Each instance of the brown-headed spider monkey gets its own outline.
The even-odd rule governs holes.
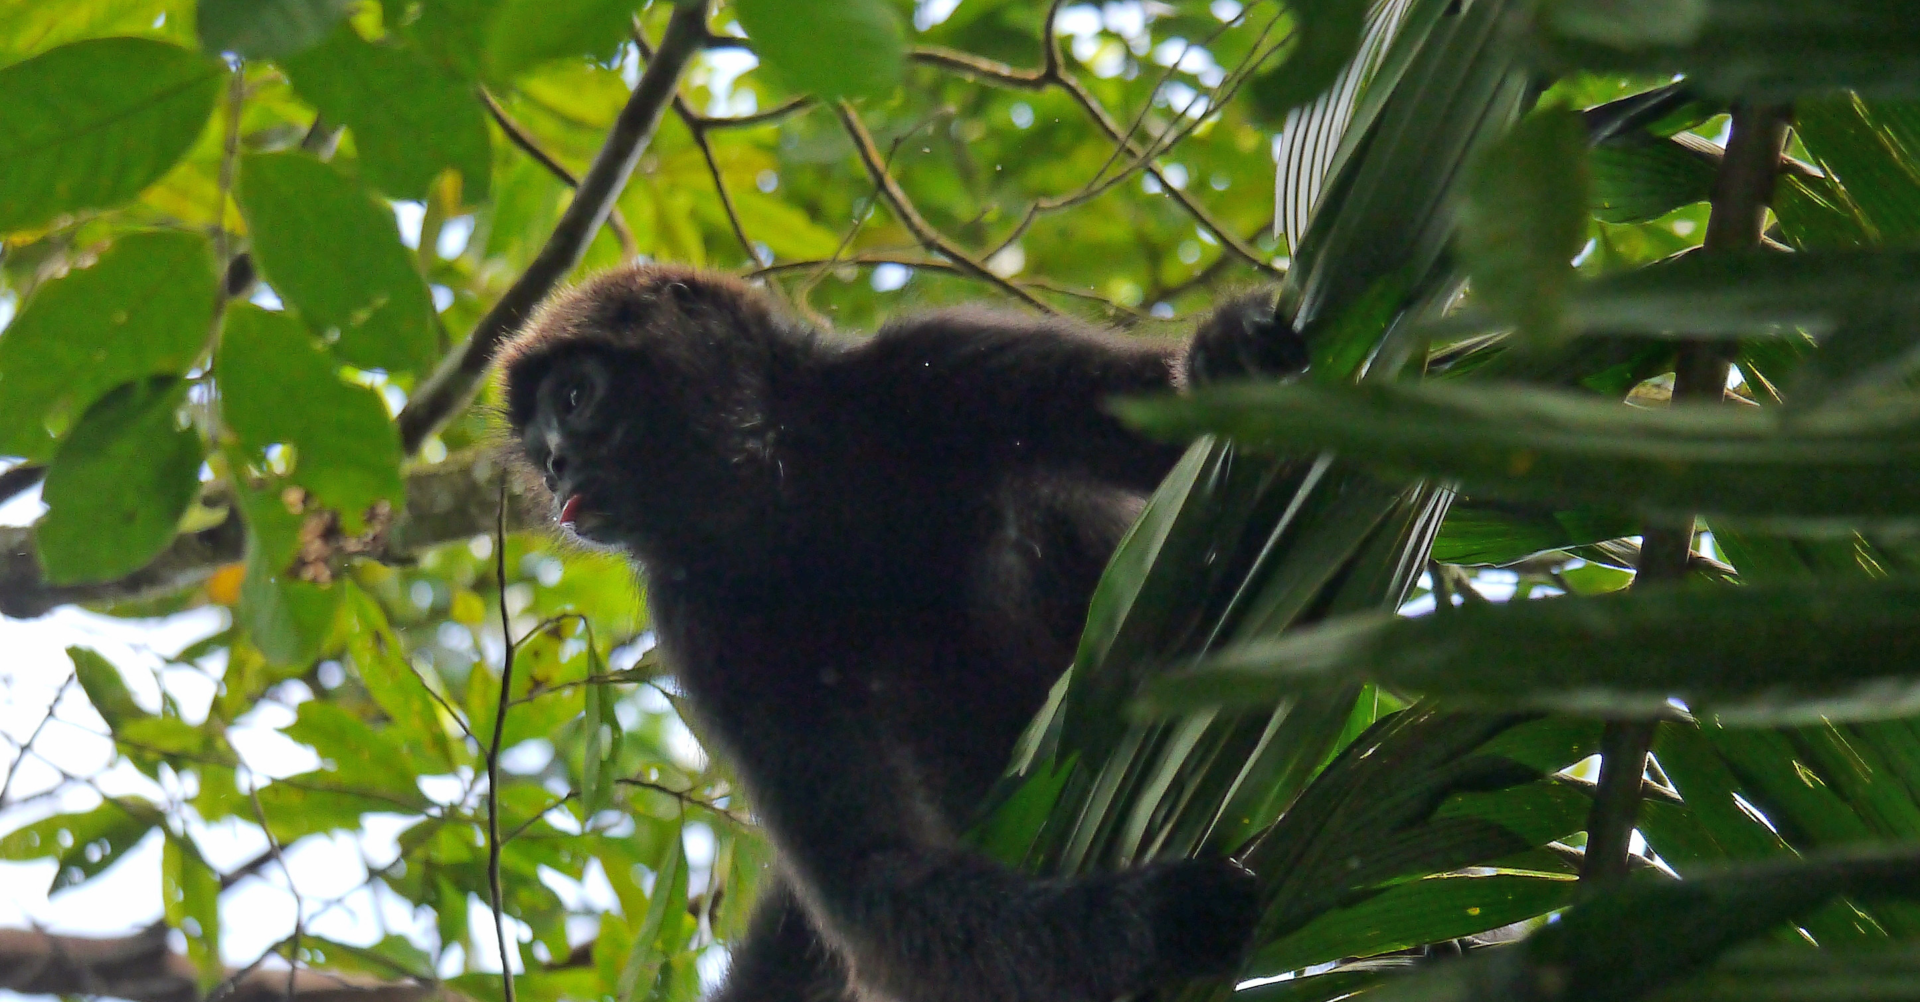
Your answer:
[[[866,341],[836,341],[780,315],[763,295],[731,277],[674,267],[638,266],[607,272],[553,299],[499,354],[511,424],[573,536],[630,553],[644,571],[662,657],[688,693],[704,733],[739,773],[781,865],[718,996],[727,1002],[882,999],[910,1002],[1102,1002],[1181,978],[1232,974],[1256,916],[1252,876],[1226,860],[1177,861],[1073,880],[1026,876],[969,850],[957,839],[1073,653],[1092,590],[1117,540],[1182,450],[1136,436],[1102,409],[1109,397],[1177,389],[1189,373],[1297,369],[1306,363],[1300,344],[1262,296],[1238,300],[1205,323],[1190,348],[1134,343],[1064,320],[960,308],[893,320]]]

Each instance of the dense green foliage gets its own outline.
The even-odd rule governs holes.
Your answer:
[[[981,299],[1072,313],[1164,338],[1229,291],[1269,283],[1313,345],[1311,377],[1123,404],[1128,420],[1197,443],[1156,495],[1103,581],[1079,655],[973,836],[985,850],[1043,873],[1099,869],[1159,856],[1235,851],[1261,875],[1266,906],[1244,993],[1266,999],[1752,997],[1760,984],[1838,1000],[1913,996],[1920,919],[1920,743],[1912,574],[1919,555],[1920,23],[1900,0],[1388,0],[1053,5],[997,0],[738,0],[706,12],[709,33],[606,218],[558,279],[637,257],[723,268],[760,280],[798,315],[854,333],[911,306]],[[162,838],[165,912],[209,990],[256,959],[220,954],[231,889],[303,840],[400,819],[397,858],[370,863],[365,881],[429,917],[418,930],[337,943],[299,930],[272,949],[307,966],[502,998],[493,923],[508,920],[519,999],[697,997],[700,959],[739,932],[768,853],[723,766],[689,751],[627,567],[555,544],[493,457],[490,401],[419,416],[511,288],[535,275],[575,188],[608,176],[597,157],[648,63],[671,65],[671,5],[657,0],[13,0],[0,15],[0,453],[44,474],[42,520],[5,538],[0,611],[29,616],[70,601],[130,619],[218,605],[231,625],[168,659],[214,685],[212,700],[137,696],[114,663],[81,646],[69,653],[95,729],[160,792],[46,817],[45,801],[12,789],[0,859],[56,859],[55,890],[93,881],[145,839]],[[1588,761],[1612,719],[1658,720],[1644,794],[1597,802]],[[1587,827],[1637,809],[1639,874],[1623,885],[1580,874]],[[291,708],[282,732],[320,765],[277,776],[229,741],[263,702]],[[1671,527],[1704,552],[1681,580],[1635,579],[1637,537]],[[221,823],[266,831],[270,852],[244,873],[215,871],[199,841]],[[1758,170],[1772,203],[1763,246],[1700,245],[1739,221],[1741,172]],[[1408,975],[1392,954],[1507,927],[1530,937]],[[1737,388],[1662,406],[1687,358],[1732,359]],[[1729,141],[1729,112],[1792,117],[1786,160]],[[582,885],[607,886],[618,908],[583,906]]]

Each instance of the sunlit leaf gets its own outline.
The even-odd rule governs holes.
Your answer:
[[[107,208],[128,200],[167,171],[193,143],[212,110],[225,70],[218,61],[170,44],[142,38],[111,38],[74,42],[0,71],[0,206],[0,233],[28,228],[77,210]]]
[[[881,0],[837,0],[829,5],[802,0],[737,0],[733,10],[755,44],[757,56],[795,89],[828,98],[883,95],[899,83],[904,64],[902,29],[896,9]],[[832,53],[859,54],[854,58],[835,58]]]
[[[432,363],[435,339],[431,298],[407,250],[402,246],[393,214],[332,167],[299,153],[250,155],[244,159],[237,196],[253,236],[253,250],[268,281],[315,333],[326,336],[340,361],[363,368],[412,371]]]
[[[230,52],[249,57],[277,57],[290,55],[312,46],[325,37],[351,7],[351,0],[201,0],[196,9],[197,26],[203,47],[212,52]]]

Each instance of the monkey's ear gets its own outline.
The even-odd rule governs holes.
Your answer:
[[[1285,377],[1305,372],[1311,362],[1307,342],[1284,316],[1273,292],[1263,291],[1234,298],[1216,309],[1197,331],[1188,351],[1187,370],[1191,384],[1254,376]]]

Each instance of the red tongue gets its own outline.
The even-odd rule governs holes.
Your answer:
[[[559,520],[562,524],[571,525],[575,522],[581,503],[581,498],[578,494],[567,497],[559,516]]]

